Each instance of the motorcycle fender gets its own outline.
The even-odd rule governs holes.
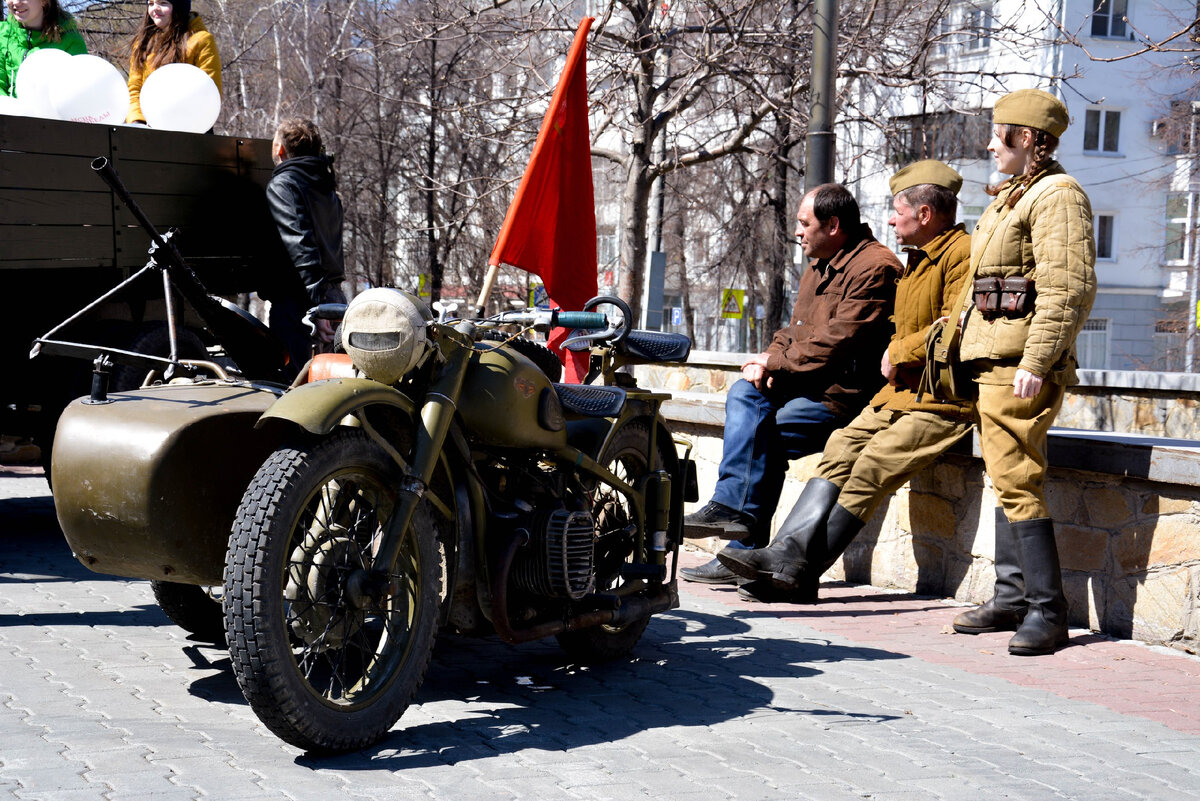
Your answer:
[[[416,403],[395,388],[369,379],[357,378],[342,378],[325,380],[304,384],[287,392],[260,417],[256,427],[261,427],[267,420],[276,419],[292,422],[314,434],[323,435],[328,433],[349,414],[368,406],[383,405],[395,407],[411,417],[416,415]]]

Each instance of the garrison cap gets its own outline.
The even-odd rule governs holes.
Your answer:
[[[896,172],[889,180],[889,186],[893,195],[917,185],[930,184],[940,186],[948,189],[956,195],[962,187],[963,178],[957,171],[940,161],[931,159],[913,163]]]
[[[1037,89],[1022,89],[1003,96],[994,104],[993,123],[1029,127],[1045,131],[1055,137],[1061,137],[1069,125],[1068,111],[1062,101],[1047,92]]]

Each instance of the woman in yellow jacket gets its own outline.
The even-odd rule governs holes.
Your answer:
[[[957,616],[953,628],[967,634],[1016,629],[1007,649],[1018,656],[1051,653],[1067,641],[1067,609],[1053,527],[1044,496],[1047,433],[1063,401],[1066,387],[1076,383],[1073,344],[1091,309],[1096,294],[1095,251],[1091,204],[1084,190],[1051,157],[1069,123],[1064,103],[1043,90],[1025,89],[1004,96],[994,105],[993,136],[988,146],[1000,173],[1015,176],[989,191],[995,198],[982,216],[971,239],[973,283],[960,300],[958,316],[962,326],[959,357],[974,378],[978,391],[977,407],[982,455],[1004,515],[997,515],[995,595],[986,604]]]
[[[140,91],[145,80],[156,68],[173,63],[186,63],[203,69],[212,79],[220,92],[222,88],[220,59],[214,36],[206,29],[199,15],[191,13],[191,0],[148,0],[146,16],[134,37],[128,83],[131,104],[126,122],[146,124],[140,105]]]

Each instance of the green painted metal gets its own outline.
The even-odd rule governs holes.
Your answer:
[[[379,404],[393,406],[412,416],[416,408],[412,400],[394,388],[366,378],[343,378],[324,380],[302,385],[287,392],[263,414],[258,424],[260,428],[265,421],[272,419],[286,420],[295,423],[311,433],[321,435],[329,433],[346,416],[364,407]]]

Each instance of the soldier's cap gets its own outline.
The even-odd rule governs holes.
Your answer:
[[[931,184],[947,188],[957,195],[963,184],[963,178],[957,171],[940,161],[930,159],[913,163],[899,170],[889,180],[889,185],[893,196],[916,185]]]
[[[1037,89],[1022,89],[1003,96],[994,104],[993,123],[999,124],[1023,126],[1043,130],[1055,137],[1061,137],[1069,125],[1068,110],[1062,101],[1047,92]]]

